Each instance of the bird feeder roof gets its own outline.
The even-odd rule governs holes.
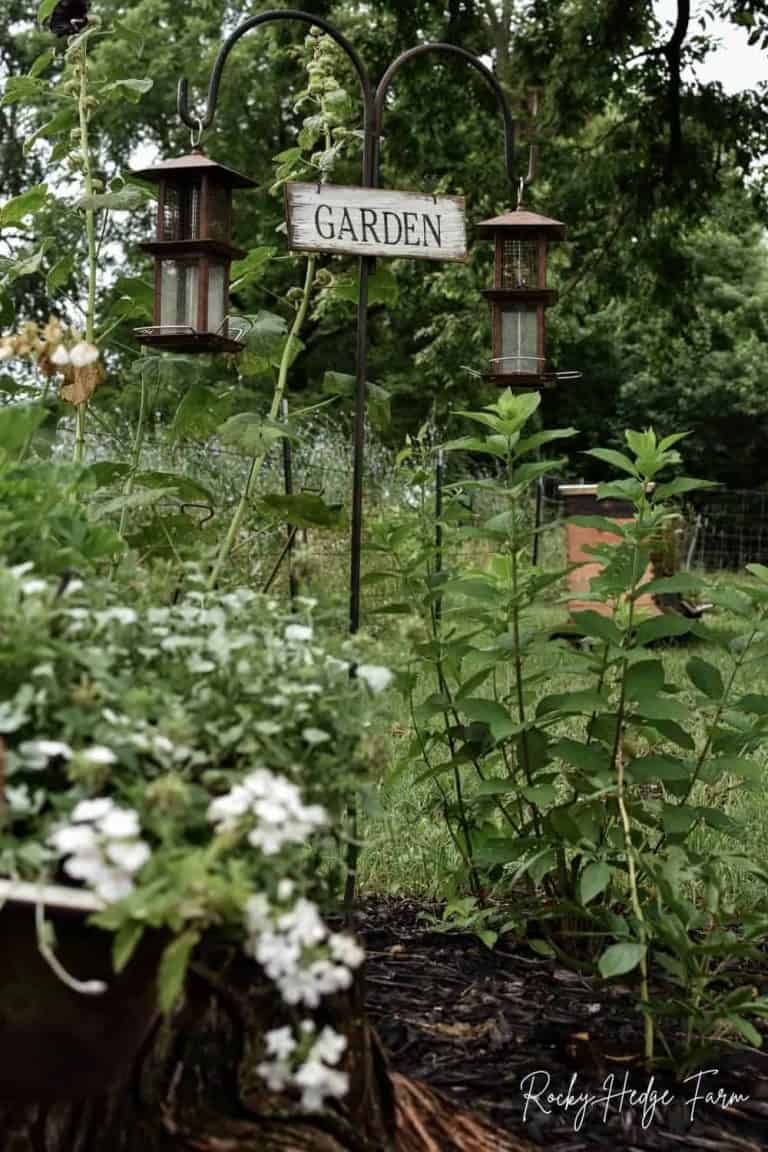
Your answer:
[[[488,219],[477,224],[477,229],[484,232],[492,232],[504,230],[517,230],[536,231],[545,233],[552,239],[563,239],[566,234],[566,226],[560,221],[523,209],[513,211]]]
[[[256,182],[233,169],[215,162],[200,151],[195,151],[189,154],[160,162],[154,166],[132,172],[133,175],[156,184],[169,177],[191,175],[197,173],[205,173],[215,176],[221,183],[231,187],[256,187]]]

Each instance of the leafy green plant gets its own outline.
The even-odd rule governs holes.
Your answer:
[[[337,899],[332,871],[318,867],[324,849],[339,850],[343,836],[343,810],[348,791],[370,785],[379,749],[370,724],[389,671],[363,662],[350,677],[350,654],[336,654],[309,602],[293,615],[247,589],[207,595],[202,574],[190,573],[191,591],[163,602],[157,588],[92,579],[49,580],[27,563],[0,567],[0,736],[3,746],[2,803],[0,807],[0,875],[11,880],[83,884],[101,907],[93,922],[114,933],[115,968],[126,966],[145,931],[170,934],[157,974],[160,1006],[169,1011],[183,987],[185,972],[203,935],[243,945],[287,1003],[285,1038],[278,1061],[268,1033],[264,1077],[302,1086],[300,1069],[309,1056],[312,1012],[325,996],[350,986],[364,953],[350,936],[329,930],[321,916]],[[347,1078],[329,1073],[325,1096],[343,1095]],[[57,974],[79,992],[94,992],[72,978],[56,963]],[[345,1048],[337,1037],[335,1058],[324,1060],[332,1068]]]
[[[726,881],[729,869],[743,869],[766,882],[761,868],[723,838],[739,836],[739,823],[728,810],[732,789],[756,783],[763,775],[760,753],[768,735],[764,696],[746,691],[751,671],[765,657],[768,570],[751,566],[752,580],[727,590],[706,589],[707,598],[732,613],[738,625],[727,633],[672,613],[647,615],[648,597],[701,593],[704,583],[690,574],[654,575],[649,562],[666,525],[678,514],[674,499],[704,484],[679,475],[665,481],[664,473],[681,465],[677,435],[659,440],[652,431],[626,433],[627,453],[597,448],[591,455],[621,472],[621,478],[600,486],[598,495],[631,502],[635,517],[623,525],[600,515],[575,520],[610,533],[613,540],[590,549],[602,567],[584,598],[595,605],[570,616],[578,646],[552,640],[545,599],[564,574],[532,567],[526,492],[535,479],[562,462],[537,458],[542,448],[572,434],[572,429],[526,433],[525,425],[538,406],[538,396],[505,394],[482,411],[464,413],[482,432],[443,445],[491,465],[492,475],[471,475],[449,485],[453,496],[442,517],[441,570],[429,501],[409,523],[380,526],[374,547],[385,557],[379,578],[401,582],[390,611],[422,612],[401,684],[415,728],[409,756],[422,762],[417,779],[433,781],[472,895],[492,889],[503,895],[523,881],[535,947],[608,978],[637,973],[645,1028],[645,1057],[655,1060],[657,1034],[669,1048],[663,1019],[670,1014],[685,1020],[685,1059],[693,1059],[701,1044],[727,1031],[756,1042],[747,1014],[765,1014],[765,1000],[747,993],[734,961],[752,955],[765,921],[764,902],[739,924]],[[673,682],[656,645],[685,635],[697,644],[683,683]],[[672,999],[653,999],[649,974],[654,963],[657,975],[675,983]],[[455,543],[470,545],[479,562],[463,562]],[[467,508],[469,493],[484,500],[473,514]],[[714,842],[696,834],[702,827],[716,834]],[[426,474],[422,465],[413,478],[421,484]]]

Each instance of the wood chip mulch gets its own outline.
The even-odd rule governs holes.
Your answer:
[[[553,1152],[584,1152],[588,1150],[652,1150],[656,1152],[761,1152],[768,1147],[768,1053],[730,1048],[709,1059],[700,1072],[717,1068],[717,1075],[701,1077],[699,1092],[737,1093],[748,1099],[723,1105],[691,1100],[697,1091],[697,1083],[677,1084],[671,1071],[656,1073],[652,1087],[658,1095],[669,1094],[644,1116],[643,1102],[629,1099],[629,1089],[639,1094],[649,1087],[649,1074],[637,1065],[636,1057],[642,1050],[642,1022],[631,988],[621,982],[597,983],[503,940],[490,952],[475,936],[431,931],[418,916],[434,908],[405,899],[366,900],[357,912],[356,928],[368,947],[367,998],[369,1015],[397,1072],[423,1081],[460,1106],[486,1115],[501,1130]],[[613,1076],[614,1103],[590,1105],[579,1126],[577,1105],[547,1104],[545,1092],[606,1095],[606,1077]],[[755,979],[762,993],[768,980],[768,971]],[[525,1089],[532,1095],[543,1089],[539,1102],[525,1099]]]

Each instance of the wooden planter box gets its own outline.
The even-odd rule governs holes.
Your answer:
[[[104,1094],[128,1079],[138,1053],[157,1017],[156,976],[162,941],[158,934],[147,933],[123,973],[115,975],[111,957],[113,934],[87,925],[87,916],[101,907],[95,898],[76,889],[0,882],[0,1099],[26,1101],[80,1100]],[[36,904],[43,899],[46,920],[55,930],[55,954],[68,973],[80,980],[103,980],[108,990],[100,995],[85,995],[69,989],[53,972],[38,948],[35,920]]]
[[[572,596],[568,602],[569,613],[590,610],[606,616],[611,616],[611,607],[607,604],[580,599],[580,595],[587,593],[592,579],[600,573],[603,565],[584,549],[603,543],[616,543],[619,536],[593,527],[588,527],[567,523],[566,528],[567,563],[581,565],[569,573],[567,579]],[[564,502],[565,517],[598,515],[612,519],[620,526],[633,520],[634,510],[630,503],[614,499],[597,499],[598,486],[589,484],[562,484],[558,490]],[[661,610],[651,597],[643,595],[638,599],[637,606],[643,616],[661,615]],[[642,583],[651,580],[655,574],[650,564],[642,577]]]

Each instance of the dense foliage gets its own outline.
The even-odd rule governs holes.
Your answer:
[[[422,39],[446,40],[495,55],[497,71],[520,115],[520,171],[525,171],[528,139],[540,144],[540,172],[528,195],[533,206],[567,222],[570,233],[555,266],[562,301],[552,313],[551,354],[556,366],[583,371],[582,382],[545,399],[545,412],[578,424],[588,443],[619,441],[625,420],[652,420],[661,432],[684,426],[705,432],[690,449],[693,466],[708,477],[746,488],[764,482],[766,466],[759,447],[766,414],[764,194],[765,88],[733,94],[696,73],[712,48],[715,14],[764,36],[764,5],[716,2],[700,17],[680,0],[675,28],[660,26],[649,0],[628,4],[556,1],[410,5],[313,4],[309,9],[335,20],[355,42],[376,77],[396,53]],[[188,149],[188,139],[174,115],[176,79],[185,74],[198,101],[223,32],[259,6],[197,4],[193,10],[161,0],[92,6],[110,35],[93,37],[88,48],[95,107],[90,130],[95,148],[93,178],[124,198],[125,211],[103,221],[101,261],[121,273],[100,308],[99,337],[121,361],[131,343],[126,327],[147,315],[146,269],[135,248],[148,226],[138,194],[119,183],[137,146],[156,145],[166,154]],[[463,367],[481,368],[490,343],[485,305],[478,291],[488,283],[488,252],[478,243],[469,266],[434,268],[405,260],[381,266],[375,289],[371,378],[393,393],[393,438],[414,429],[435,403],[441,414],[477,395],[477,382]],[[510,206],[516,192],[505,185],[500,134],[492,94],[458,64],[428,58],[414,62],[399,75],[386,111],[383,178],[390,186],[465,193],[471,222]],[[257,178],[259,191],[239,198],[236,231],[247,247],[283,249],[281,200],[274,195],[269,158],[308,144],[300,32],[287,27],[247,35],[229,58],[214,127],[205,142],[210,151]],[[74,113],[65,88],[54,94],[45,77],[60,73],[61,53],[18,0],[3,0],[3,65],[7,85],[1,113],[3,191],[17,194],[66,161]],[[56,235],[58,244],[4,275],[4,319],[10,324],[15,301],[28,316],[48,317],[43,275],[59,310],[84,294],[76,254],[83,236],[66,202],[67,176],[55,184],[65,200],[48,198],[38,234]],[[305,332],[306,354],[295,367],[293,387],[319,393],[325,371],[351,372],[354,354],[352,268],[342,261],[326,261],[339,286],[310,312]],[[355,184],[359,177],[359,105],[350,68],[337,58],[342,137],[333,140],[334,182]],[[234,296],[239,310],[252,314],[267,308],[294,282],[289,262],[277,261],[262,275],[244,278]],[[245,370],[243,384],[258,395],[267,384],[257,356]],[[528,117],[523,101],[532,86],[540,92],[538,117]],[[472,93],[458,122],[452,110],[463,93]],[[285,299],[275,309],[290,323],[293,309]],[[716,446],[704,430],[718,425]]]

